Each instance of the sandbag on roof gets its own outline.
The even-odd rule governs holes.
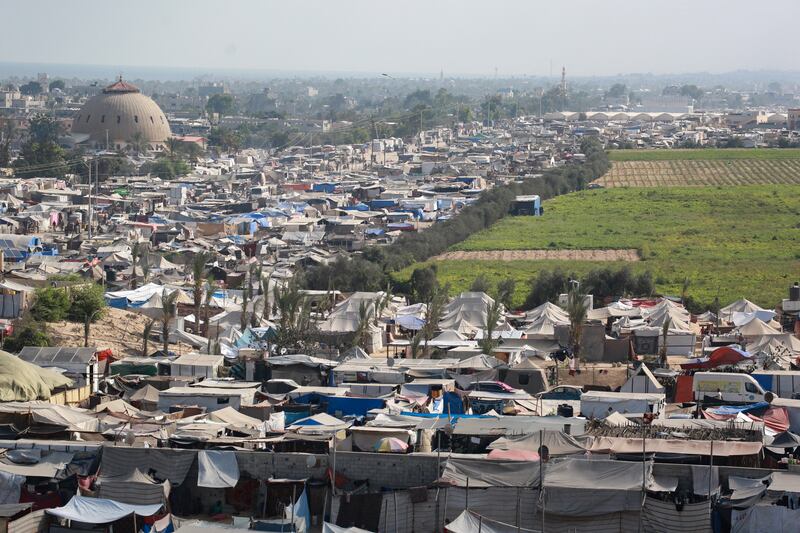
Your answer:
[[[25,361],[7,352],[0,350],[0,401],[4,402],[19,401],[28,401],[42,399],[49,399],[53,390],[58,387],[72,385],[72,380],[56,372]]]
[[[481,488],[494,487],[538,487],[540,462],[505,461],[491,461],[482,458],[478,459],[456,458],[451,457],[446,461],[440,481],[444,483],[459,487]]]
[[[57,517],[78,522],[94,524],[110,523],[134,514],[142,516],[151,516],[157,513],[161,508],[162,504],[148,505],[132,505],[105,499],[84,497],[76,495],[64,507],[46,509],[47,513]]]

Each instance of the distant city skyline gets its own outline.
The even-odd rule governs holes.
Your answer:
[[[287,3],[268,0],[231,0],[223,4],[209,0],[141,0],[134,2],[32,0],[4,5],[4,46],[0,48],[0,62],[106,66],[114,72],[130,67],[179,68],[212,72],[216,69],[303,72],[438,74],[465,76],[559,76],[563,64],[571,76],[582,77],[637,73],[729,72],[739,70],[797,71],[800,66],[795,54],[791,21],[800,16],[800,1],[774,0],[756,5],[746,0],[677,0],[657,3],[628,0],[569,0],[528,2],[509,0],[410,0],[395,4],[362,0],[293,0]]]

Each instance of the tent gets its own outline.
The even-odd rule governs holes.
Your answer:
[[[619,392],[638,393],[664,393],[664,387],[658,382],[653,374],[645,364],[641,364],[621,387]]]
[[[231,451],[207,450],[200,450],[197,455],[198,465],[198,477],[197,486],[209,488],[228,488],[235,487],[238,482],[240,474],[239,468],[235,452]]]
[[[708,357],[702,358],[690,359],[685,363],[681,363],[681,368],[685,370],[706,369],[716,368],[720,366],[735,365],[742,361],[751,360],[753,355],[741,349],[730,346],[723,346],[713,351]]]
[[[505,523],[489,519],[472,511],[464,510],[457,518],[445,526],[445,531],[452,533],[534,533],[540,530],[528,529]]]
[[[75,495],[65,506],[46,510],[47,513],[60,518],[82,523],[99,524],[110,523],[134,514],[146,517],[154,515],[162,508],[162,504],[144,505],[134,505],[123,503],[108,499],[92,498]]]
[[[758,311],[764,311],[764,309],[746,299],[741,299],[733,303],[720,309],[719,314],[719,319],[728,322],[733,322],[733,313],[752,313]]]
[[[46,369],[25,361],[7,352],[0,350],[0,402],[27,401],[40,399],[44,400],[49,399],[53,390],[57,388],[72,385],[72,380],[52,370]]]
[[[447,330],[455,330],[461,333],[470,333],[485,327],[487,315],[487,309],[494,304],[494,300],[486,294],[482,292],[464,292],[455,298],[445,307],[442,318],[439,323],[440,329]]]

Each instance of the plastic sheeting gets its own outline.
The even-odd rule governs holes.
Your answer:
[[[110,446],[105,446],[102,453],[101,462],[102,471],[105,475],[114,476],[130,474],[137,469],[147,472],[153,470],[159,479],[168,479],[173,486],[182,484],[196,456],[196,450],[178,450],[168,449],[164,450],[149,448],[118,448]]]
[[[26,481],[26,476],[0,471],[0,504],[14,504],[19,503],[21,487]]]
[[[133,514],[147,517],[156,514],[161,508],[162,504],[146,505],[134,505],[117,502],[112,500],[96,498],[91,498],[75,495],[65,506],[46,510],[47,513],[60,518],[84,523],[97,524],[110,523]]]
[[[440,481],[459,487],[481,488],[496,487],[538,487],[540,462],[502,461],[489,461],[481,459],[451,458],[446,461]]]
[[[746,510],[733,510],[731,514],[731,533],[761,533],[765,532],[776,533],[797,533],[800,520],[800,510],[772,505],[756,505]]]
[[[209,488],[224,488],[235,487],[239,479],[239,468],[235,452],[227,451],[201,450],[197,454],[198,462],[198,486]]]
[[[637,511],[641,509],[643,494],[643,480],[648,488],[653,487],[652,463],[646,463],[644,470],[641,463],[629,463],[617,461],[590,461],[578,459],[567,459],[561,462],[548,464],[544,472],[544,497],[546,512],[550,514],[574,516],[591,516],[626,511]]]
[[[520,528],[510,524],[494,521],[472,512],[465,510],[452,522],[445,527],[445,531],[452,533],[517,533],[521,532],[532,533],[540,530]]]

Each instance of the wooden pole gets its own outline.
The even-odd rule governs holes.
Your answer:
[[[710,458],[709,462],[708,483],[708,489],[709,511],[709,517],[713,511],[712,502],[712,484],[713,462],[713,458],[714,442],[715,441],[711,440],[710,445]]]
[[[539,484],[540,488],[539,497],[541,504],[540,515],[541,513],[541,532],[544,533],[545,529],[545,506],[544,493],[545,489],[543,483],[543,478],[544,462],[542,454],[543,450],[543,438],[544,430],[540,428],[540,446],[539,450],[540,454],[540,461]]]
[[[395,489],[393,492],[394,514],[394,519],[395,533],[399,532],[398,525],[398,518],[397,497],[397,492]]]
[[[469,510],[469,477],[466,478],[465,499],[465,508],[468,512]]]

